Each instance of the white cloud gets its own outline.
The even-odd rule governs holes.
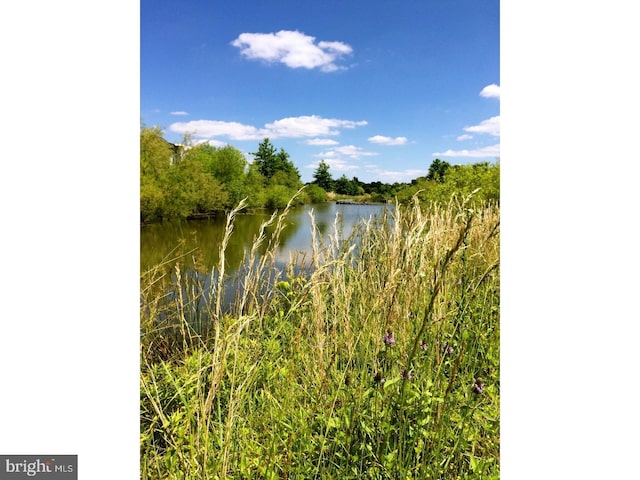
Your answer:
[[[255,127],[235,122],[204,120],[197,120],[195,121],[174,123],[169,126],[169,130],[180,134],[190,133],[197,137],[208,138],[219,136],[226,136],[235,140],[253,140],[262,138],[263,136],[260,130]]]
[[[372,143],[384,145],[403,145],[407,143],[408,139],[405,137],[398,137],[394,138],[380,135],[376,135],[367,139]]]
[[[450,149],[443,152],[436,152],[431,155],[445,157],[465,157],[476,158],[495,157],[499,156],[500,144],[480,148],[473,150],[454,150]],[[500,116],[495,116],[481,122],[480,124],[462,128],[466,132],[480,134],[487,134],[500,137]],[[473,136],[467,133],[457,136],[456,140],[461,141],[473,139]]]
[[[175,112],[170,112],[171,115],[180,116],[185,116],[189,115],[188,112],[182,111],[173,111]]]
[[[499,86],[495,84],[491,84],[483,88],[484,89],[480,92],[480,96],[487,98],[500,98],[500,88]]]
[[[194,145],[207,144],[211,146],[219,148],[219,147],[223,147],[228,145],[228,143],[226,142],[215,140],[206,139],[203,139],[199,140],[193,141]]]
[[[262,128],[235,122],[208,120],[202,120],[174,123],[169,126],[170,131],[183,134],[190,133],[195,137],[206,138],[225,136],[233,140],[261,140],[266,137],[271,139],[280,138],[289,138],[312,137],[340,135],[340,129],[350,129],[366,125],[367,121],[358,121],[334,119],[328,119],[314,115],[284,118],[267,124]]]
[[[341,158],[323,158],[324,161],[329,167],[333,177],[337,179],[336,172],[348,172],[362,169],[361,166],[353,164]],[[318,167],[318,163],[306,165],[306,168],[315,169]]]
[[[314,138],[314,139],[305,140],[303,143],[307,145],[316,146],[327,146],[338,145],[339,142],[336,141],[331,139],[318,138]]]
[[[385,183],[404,182],[408,182],[427,173],[427,169],[408,169],[395,171],[393,170],[386,170],[375,164],[356,164],[341,158],[323,158],[324,162],[329,166],[333,177],[337,178],[344,173],[349,177],[356,176],[362,178],[366,176]],[[304,165],[308,169],[317,169],[318,163]]]
[[[408,182],[418,177],[423,176],[427,173],[426,169],[421,170],[419,169],[408,169],[400,171],[384,170],[379,168],[375,168],[371,171],[375,174],[375,178],[378,179],[384,183],[405,182]]]
[[[357,147],[353,145],[348,145],[344,146],[336,147],[325,152],[319,153],[314,156],[325,159],[339,159],[343,157],[348,157],[354,159],[358,159],[365,156],[375,156],[379,153],[365,151],[361,147]]]
[[[276,33],[242,33],[230,44],[239,49],[242,55],[251,60],[261,60],[271,63],[281,63],[291,68],[305,68],[310,69],[319,68],[326,73],[346,68],[335,64],[341,57],[352,53],[352,47],[344,43],[335,41],[329,42],[325,41],[315,42],[316,38],[297,31],[282,30]]]
[[[366,121],[353,122],[349,120],[327,119],[313,115],[309,116],[292,117],[281,119],[265,125],[266,129],[271,133],[268,136],[275,138],[290,137],[305,137],[329,135],[338,135],[340,131],[336,128],[354,128],[357,126],[367,125]]]
[[[465,127],[463,130],[467,132],[474,133],[486,133],[495,136],[500,136],[500,116],[496,116],[489,119],[483,121],[478,125],[473,126],[469,127]]]
[[[455,151],[450,149],[444,152],[436,152],[432,153],[433,156],[444,157],[462,157],[477,158],[500,157],[500,144],[496,144],[489,146],[480,148],[473,150],[459,150]]]
[[[347,55],[352,53],[352,48],[348,45],[341,42],[335,42],[337,41],[331,42],[322,41],[317,44],[322,49],[334,51],[342,55]],[[307,37],[312,39],[314,37]]]
[[[362,166],[358,164],[354,164],[351,160],[357,160],[363,157],[379,155],[378,153],[366,151],[359,147],[352,145],[346,145],[333,148],[321,153],[314,155],[315,157],[323,160],[330,168],[334,172],[346,172],[362,170]],[[318,164],[307,164],[306,168],[316,168]],[[334,173],[334,178],[336,177]]]

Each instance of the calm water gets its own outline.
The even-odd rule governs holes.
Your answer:
[[[213,264],[217,266],[219,247],[223,237],[226,218],[222,215],[215,219],[160,223],[141,227],[141,270],[145,271],[168,259],[172,264],[179,255],[184,269],[192,269],[196,263],[204,266],[209,272]],[[293,208],[286,218],[286,226],[281,234],[278,262],[283,264],[289,261],[292,255],[309,253],[311,249],[311,219],[308,212],[313,209],[315,221],[319,233],[325,237],[334,233],[336,216],[340,219],[343,238],[347,238],[358,221],[381,214],[386,207],[385,205],[340,205],[333,203],[310,205]],[[259,231],[260,225],[270,217],[271,211],[262,213],[241,214],[236,217],[234,229],[227,250],[227,273],[233,273],[239,266],[245,252],[249,250]]]

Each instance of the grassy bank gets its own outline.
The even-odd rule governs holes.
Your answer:
[[[237,479],[286,478],[499,479],[499,211],[496,206],[475,207],[456,199],[446,206],[425,207],[415,203],[395,210],[390,216],[365,223],[346,241],[336,235],[324,244],[317,238],[306,270],[294,277],[292,268],[285,279],[274,272],[278,233],[285,211],[264,224],[276,235],[255,238],[232,310],[222,311],[225,241],[221,246],[220,265],[206,267],[218,281],[210,283],[176,268],[167,272],[162,266],[141,275],[141,478]],[[267,254],[257,258],[258,244],[271,242]],[[233,227],[233,214],[229,218],[227,238]]]

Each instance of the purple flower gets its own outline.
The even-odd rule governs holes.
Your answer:
[[[472,387],[472,391],[475,393],[480,394],[484,393],[484,383],[483,383],[481,378],[477,378],[474,380],[474,384]]]
[[[411,372],[406,372],[408,371],[404,370],[402,372],[402,377],[409,381],[413,379],[413,376]]]
[[[421,341],[420,348],[421,350],[425,351],[429,348],[428,347],[425,341]]]
[[[454,351],[454,350],[453,346],[449,346],[447,342],[446,344],[445,342],[443,352],[446,355],[451,355]]]
[[[380,372],[376,372],[376,373],[373,379],[375,384],[376,383],[382,385],[384,384],[386,380],[382,375]]]
[[[391,346],[395,344],[395,340],[393,332],[389,329],[383,338],[384,343],[389,346]]]

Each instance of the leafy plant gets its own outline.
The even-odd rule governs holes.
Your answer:
[[[221,310],[219,300],[223,292],[225,240],[221,241],[218,265],[210,266],[218,281],[210,284],[182,273],[159,289],[153,287],[157,274],[143,277],[141,357],[141,478],[291,478],[486,479],[499,478],[499,209],[495,204],[478,202],[471,196],[454,198],[446,204],[422,204],[416,195],[407,206],[396,205],[392,213],[360,224],[347,239],[338,232],[324,244],[316,234],[309,269],[302,270],[291,264],[284,273],[274,267],[278,243],[292,198],[282,212],[267,218],[248,255],[235,305],[226,313]],[[193,325],[188,306],[199,305],[200,328]],[[233,227],[233,214],[227,222],[227,240]],[[274,231],[269,242],[264,232],[268,229]],[[167,352],[158,356],[160,346]]]

